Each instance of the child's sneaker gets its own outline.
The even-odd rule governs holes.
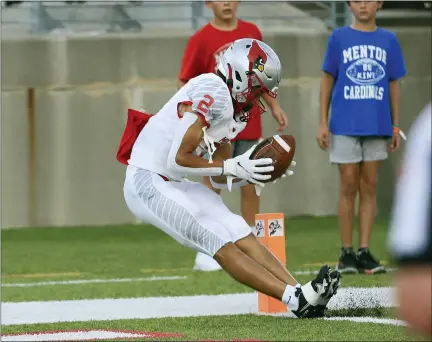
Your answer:
[[[380,264],[380,262],[375,259],[370,252],[369,248],[363,248],[358,251],[357,255],[358,265],[358,269],[361,273],[368,274],[375,274],[386,273],[386,271],[385,267]]]
[[[337,270],[342,274],[355,274],[359,273],[357,266],[358,264],[357,256],[352,248],[342,248],[341,251],[338,263],[336,266],[336,270]]]

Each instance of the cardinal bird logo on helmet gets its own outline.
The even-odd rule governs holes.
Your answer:
[[[256,69],[261,72],[265,71],[264,70],[265,63],[267,62],[267,55],[262,49],[257,42],[257,41],[254,40],[250,48],[248,55],[249,62],[252,67],[251,69]]]

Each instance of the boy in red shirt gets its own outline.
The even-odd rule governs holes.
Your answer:
[[[254,38],[262,41],[262,35],[257,26],[252,23],[238,19],[236,13],[239,1],[206,1],[206,7],[213,9],[214,17],[210,22],[195,33],[189,40],[185,50],[178,82],[180,88],[192,78],[204,73],[214,72],[220,57],[223,53],[235,40],[245,38]],[[244,130],[238,135],[233,143],[233,157],[243,154],[262,137],[261,117],[257,114],[254,119],[250,120]],[[253,185],[241,187],[241,208],[242,216],[250,226],[255,226],[255,214],[259,212],[260,201],[255,192],[255,187]],[[275,99],[269,96],[263,96],[274,117],[279,125],[278,130],[281,131],[286,128],[288,121],[285,114]],[[221,269],[216,260],[198,252],[194,269],[205,271],[213,271]],[[219,194],[221,192],[211,186],[209,179],[205,176],[203,183]],[[251,109],[252,115],[258,108]]]

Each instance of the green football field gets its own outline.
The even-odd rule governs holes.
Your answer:
[[[392,284],[393,273],[372,276],[360,275],[343,276],[341,294],[332,299],[335,307],[327,312],[327,318],[318,320],[301,320],[293,318],[289,314],[275,315],[256,314],[256,295],[252,290],[237,283],[222,271],[209,273],[192,271],[195,252],[180,245],[160,231],[150,226],[136,225],[119,226],[63,228],[14,229],[2,231],[2,334],[11,341],[14,335],[27,334],[40,334],[45,331],[53,332],[68,331],[120,331],[141,334],[132,336],[132,340],[154,339],[161,340],[304,340],[384,341],[418,340],[418,336],[407,336],[404,324],[396,318],[391,302],[382,304]],[[339,239],[336,218],[296,218],[285,221],[287,266],[300,283],[308,282],[321,264],[328,263],[334,267],[339,251]],[[371,249],[380,260],[393,270],[386,248],[387,224],[386,219],[378,219],[373,235]],[[369,300],[369,296],[375,296],[376,303]],[[92,339],[102,339],[102,335]]]

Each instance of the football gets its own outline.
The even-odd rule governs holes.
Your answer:
[[[293,160],[295,153],[296,144],[295,139],[292,135],[275,135],[265,139],[256,146],[250,157],[252,159],[271,158],[274,163],[274,170],[270,173],[271,177],[269,180],[263,181],[265,183],[271,182],[279,178],[286,172],[288,168],[291,164]]]

